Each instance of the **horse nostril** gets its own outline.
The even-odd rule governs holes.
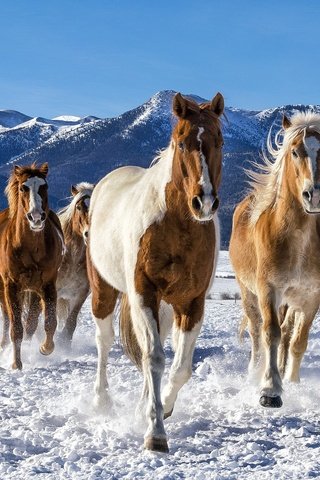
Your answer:
[[[46,214],[43,212],[41,215],[41,221],[44,221],[46,218]]]
[[[27,217],[29,221],[33,221],[33,217],[31,213],[29,213],[28,212]]]
[[[202,203],[199,196],[194,196],[192,200],[192,206],[196,211],[200,211],[202,207]]]
[[[311,202],[312,198],[312,191],[311,191],[305,190],[307,191],[303,191],[302,195],[304,199],[305,199],[310,202]]]
[[[218,197],[216,197],[212,205],[212,211],[216,211],[217,210],[219,205],[219,201]]]

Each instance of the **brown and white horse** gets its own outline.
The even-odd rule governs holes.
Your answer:
[[[77,324],[77,320],[79,312],[89,293],[89,284],[86,265],[86,245],[89,225],[88,218],[90,200],[94,186],[88,182],[83,182],[71,187],[72,201],[57,213],[62,227],[65,243],[65,249],[62,264],[59,270],[56,284],[57,292],[57,313],[59,325],[63,325],[63,329],[59,336],[59,340],[63,342],[70,343]],[[32,337],[38,325],[38,318],[41,311],[40,297],[33,293],[29,299],[29,310],[26,322],[26,332],[28,337]]]
[[[48,164],[45,163],[39,167],[34,164],[25,167],[15,166],[6,188],[9,206],[6,210],[0,212],[0,299],[5,318],[4,322],[6,326],[10,320],[10,334],[13,345],[13,368],[22,369],[21,352],[21,346],[23,335],[22,316],[22,305],[25,291],[35,291],[41,298],[44,305],[45,320],[44,325],[46,336],[45,340],[40,347],[40,352],[45,355],[52,353],[54,346],[53,337],[57,326],[56,313],[56,281],[58,269],[61,263],[64,244],[60,222],[55,213],[50,210],[48,204],[48,187],[47,182]],[[2,347],[7,340],[5,327]]]
[[[308,112],[295,114],[291,119],[283,117],[283,128],[275,137],[276,148],[272,147],[270,133],[268,140],[268,149],[274,159],[273,163],[266,159],[265,173],[251,174],[253,190],[237,207],[234,214],[232,234],[230,244],[230,256],[242,292],[242,301],[252,340],[252,352],[249,370],[255,369],[258,362],[261,345],[260,337],[262,332],[265,360],[260,402],[264,407],[279,407],[283,404],[281,398],[282,386],[281,373],[285,373],[287,380],[298,381],[301,361],[307,346],[309,329],[319,306],[320,272],[320,230],[319,226],[320,200],[320,115]]]
[[[106,360],[114,338],[112,322],[113,313],[119,292],[127,293],[131,316],[122,325],[122,330],[128,328],[127,343],[136,339],[139,348],[144,379],[144,391],[147,395],[146,416],[148,423],[144,444],[147,449],[167,452],[168,448],[163,419],[171,414],[179,390],[191,375],[193,350],[203,319],[205,296],[212,277],[219,248],[219,231],[216,211],[219,203],[217,193],[221,178],[222,150],[223,142],[219,118],[225,108],[222,94],[217,94],[211,102],[200,105],[177,94],[173,102],[173,111],[178,118],[169,146],[160,156],[151,168],[125,167],[115,170],[100,181],[95,188],[91,199],[88,259],[88,271],[92,293],[92,310],[96,325],[96,337],[98,353],[98,368],[95,389],[97,403],[107,400]],[[159,307],[161,299],[173,307],[176,332],[175,339],[176,350],[168,384],[165,388],[161,400],[160,387],[165,361],[160,335],[162,327]],[[129,335],[133,327],[135,336]]]

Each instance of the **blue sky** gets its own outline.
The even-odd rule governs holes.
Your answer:
[[[0,37],[0,109],[14,109],[33,116],[53,117],[61,114],[109,116],[115,116],[142,103],[159,90],[170,89],[210,98],[218,90],[224,94],[228,106],[251,109],[261,109],[291,103],[311,104],[320,102],[320,2],[316,0],[246,0],[221,1],[213,0],[130,1],[86,0],[14,0],[1,2]]]

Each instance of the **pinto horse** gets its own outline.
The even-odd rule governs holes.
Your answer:
[[[48,187],[47,182],[48,164],[44,163],[39,168],[34,164],[25,167],[15,166],[5,191],[8,198],[9,207],[0,213],[0,300],[4,316],[4,324],[8,326],[10,320],[10,334],[13,345],[13,369],[22,369],[21,352],[21,346],[23,335],[22,316],[22,305],[25,291],[35,291],[41,298],[44,305],[45,319],[44,326],[46,337],[40,348],[40,352],[45,355],[49,355],[54,349],[53,337],[57,326],[56,313],[56,281],[58,269],[61,265],[64,242],[60,223],[55,213],[50,210],[48,204]],[[8,340],[5,327],[2,347]]]
[[[199,105],[177,93],[173,101],[173,111],[178,119],[168,148],[162,152],[151,168],[125,167],[113,171],[98,183],[93,193],[90,206],[90,221],[88,259],[88,271],[92,294],[92,310],[96,325],[96,337],[98,353],[98,369],[95,387],[96,401],[105,403],[107,399],[106,361],[114,338],[112,319],[119,291],[125,293],[130,305],[130,320],[135,336],[128,335],[128,342],[137,340],[144,378],[144,391],[147,396],[146,416],[148,424],[144,444],[147,449],[168,452],[168,446],[162,417],[171,415],[179,389],[191,376],[193,350],[202,323],[206,292],[212,278],[219,248],[219,231],[216,211],[219,203],[217,193],[221,178],[222,150],[223,141],[219,118],[224,108],[223,96],[218,93],[211,102]],[[160,335],[162,327],[159,306],[161,300],[173,306],[176,333],[175,355],[168,382],[161,399],[160,386],[165,364],[164,353]]]
[[[71,187],[72,201],[58,212],[58,216],[62,227],[66,247],[61,266],[58,273],[56,285],[57,291],[57,314],[59,324],[63,325],[63,329],[59,336],[59,340],[67,344],[71,342],[77,323],[78,314],[89,293],[89,284],[86,265],[86,246],[89,226],[88,219],[89,205],[94,185],[86,182],[83,182]],[[32,293],[29,299],[29,309],[28,316],[26,320],[26,332],[29,337],[32,337],[38,325],[38,318],[41,311],[40,297],[36,294]]]
[[[275,139],[276,147],[272,146],[270,131],[267,148],[274,159],[273,163],[265,157],[265,173],[251,173],[253,190],[236,208],[233,220],[233,227],[230,244],[230,256],[241,290],[243,306],[252,341],[252,352],[248,371],[255,370],[259,361],[261,346],[261,335],[263,341],[265,362],[261,388],[260,405],[267,407],[281,407],[282,380],[280,375],[285,372],[286,379],[299,382],[299,372],[301,361],[307,346],[309,330],[319,306],[320,272],[320,226],[319,222],[320,204],[320,115],[308,112],[295,114],[291,119],[283,117],[283,129],[278,132]]]

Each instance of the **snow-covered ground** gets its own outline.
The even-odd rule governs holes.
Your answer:
[[[34,339],[31,345],[23,344],[24,371],[14,372],[10,370],[11,351],[3,352],[0,360],[2,380],[0,396],[0,479],[107,479],[222,479],[227,480],[252,479],[303,479],[320,477],[320,422],[319,417],[320,395],[320,335],[319,318],[314,322],[308,350],[303,363],[301,385],[285,385],[284,406],[276,411],[265,410],[258,405],[258,386],[248,381],[246,371],[250,347],[248,338],[241,346],[238,341],[237,334],[241,311],[240,301],[207,299],[204,325],[196,346],[193,377],[180,393],[173,415],[166,422],[170,453],[166,455],[152,453],[142,450],[144,426],[136,423],[134,413],[142,385],[141,376],[123,354],[118,339],[112,349],[109,367],[109,383],[114,406],[103,415],[96,413],[92,405],[92,395],[96,364],[94,329],[90,316],[90,304],[86,303],[74,340],[73,350],[67,353],[57,350],[49,357],[42,357],[38,351],[38,339]],[[222,254],[217,274],[229,271],[227,254]],[[168,341],[166,348],[168,367],[172,359],[172,352]],[[216,289],[222,279],[217,278]]]

